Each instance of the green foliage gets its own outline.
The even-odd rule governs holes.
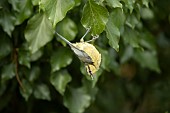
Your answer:
[[[122,113],[164,113],[170,111],[170,90],[170,81],[169,72],[170,43],[169,39],[170,35],[169,31],[170,27],[169,0],[158,1],[160,0],[70,0],[0,0],[0,112],[7,113],[16,112],[21,113],[25,112],[30,113],[38,112],[45,113]],[[64,42],[54,35],[56,31],[70,41],[75,43],[79,41],[87,28],[91,28],[90,33],[86,36],[87,40],[91,39],[99,34],[99,38],[92,42],[101,54],[102,59],[99,71],[94,74],[94,79],[93,81],[87,73],[84,65]]]

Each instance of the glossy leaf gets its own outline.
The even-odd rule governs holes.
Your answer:
[[[64,95],[65,90],[67,85],[71,80],[71,76],[69,74],[66,70],[62,70],[64,71],[61,71],[53,73],[52,74],[50,77],[50,81],[51,83],[55,88],[61,95]]]
[[[19,25],[20,24],[26,19],[31,16],[33,8],[31,2],[31,0],[8,0],[11,4],[12,5],[14,10],[16,11],[15,14],[16,18],[15,25]]]
[[[47,85],[43,84],[39,84],[35,87],[34,94],[35,98],[45,100],[51,100],[50,93],[50,91]]]
[[[60,69],[67,66],[68,65],[72,62],[72,53],[70,49],[66,48],[60,48],[56,51],[54,51],[51,57],[50,61],[52,69],[52,72],[58,71]]]
[[[0,11],[0,24],[5,32],[6,32],[10,37],[13,30],[14,30],[14,26],[16,18],[11,10],[10,12],[9,9],[9,5],[6,4],[6,0],[3,5],[3,3],[1,4],[2,6],[1,5],[2,9]]]
[[[109,19],[106,25],[106,33],[107,37],[109,40],[109,45],[115,49],[117,51],[119,51],[119,46],[120,34],[120,30],[121,28],[124,24],[125,19],[125,15],[123,13],[121,9],[117,8],[118,9],[112,10],[114,11],[110,14]]]
[[[75,4],[73,0],[42,0],[40,4],[42,9],[44,8],[46,13],[47,13],[49,21],[50,19],[52,23],[53,28],[54,27],[55,27],[57,23],[63,19],[66,15],[66,14],[74,5]]]
[[[105,30],[106,22],[107,24],[109,14],[106,8],[102,6],[97,4],[92,0],[88,0],[88,1],[85,5],[83,9],[83,12],[81,22],[85,28],[90,28],[91,26],[91,34],[94,35],[98,35],[103,32],[104,28]]]
[[[47,43],[52,40],[53,36],[53,31],[52,26],[49,20],[47,19],[45,14],[39,13],[41,14],[37,14],[32,17],[28,22],[28,23],[25,33],[25,37],[27,41],[29,44],[29,48],[31,52],[31,53],[35,53],[37,51]]]
[[[74,39],[76,36],[78,32],[76,24],[75,25],[74,21],[70,20],[72,19],[66,18],[64,20],[59,23],[58,23],[56,28],[58,33],[60,34],[68,40],[70,41]],[[66,44],[66,43],[60,40],[65,46]],[[57,38],[58,40],[60,39],[58,38]]]
[[[83,88],[72,89],[74,88],[69,88],[69,89],[64,96],[64,105],[68,108],[71,113],[83,113],[85,109],[86,108],[90,105],[90,101],[91,99],[90,94],[89,96]]]
[[[122,3],[121,5],[120,0],[106,0],[107,4],[112,7],[115,8],[120,7],[118,8],[122,8]]]

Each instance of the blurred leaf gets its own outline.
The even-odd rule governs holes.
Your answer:
[[[0,3],[1,7],[0,12],[0,24],[5,32],[10,36],[11,36],[11,33],[14,29],[14,24],[16,19],[12,11],[9,10],[9,6],[10,7],[6,0],[2,0]]]
[[[138,62],[139,62],[139,64],[143,67],[149,68],[150,69],[159,73],[160,72],[160,68],[159,68],[157,56],[155,51],[144,51],[136,50],[134,55],[134,59]]]
[[[30,68],[30,53],[27,51],[19,49],[21,50],[18,51],[19,59],[18,57],[19,61],[19,64],[23,65],[29,68]]]
[[[152,50],[156,50],[156,42],[154,38],[151,33],[145,31],[139,34],[141,38],[140,39],[140,43],[141,45],[149,50],[154,51]],[[167,42],[167,41],[166,40],[166,42]]]
[[[115,8],[120,7],[118,8],[122,8],[122,3],[121,5],[120,0],[106,0],[107,4],[112,7]]]
[[[28,23],[25,33],[25,37],[27,41],[29,44],[29,48],[32,53],[35,53],[37,51],[47,43],[52,40],[53,36],[53,31],[52,26],[48,19],[47,19],[45,14],[39,13],[41,14],[37,14],[32,17],[28,22]]]
[[[68,65],[72,62],[72,54],[71,50],[70,50],[67,48],[60,48],[56,51],[54,51],[51,57],[50,61],[52,69],[52,72],[54,72],[62,68],[67,66]]]
[[[14,63],[9,63],[11,64],[4,65],[2,69],[1,80],[2,84],[3,84],[10,79],[12,79],[15,75],[15,67]]]
[[[25,79],[24,80],[23,78],[22,83],[24,89],[21,89],[20,87],[20,92],[22,96],[23,96],[26,101],[28,101],[28,100],[31,95],[33,91],[33,88],[31,84]]]
[[[63,19],[68,11],[73,8],[74,4],[75,4],[73,0],[45,0],[41,1],[41,5],[40,3],[42,9],[45,8],[45,12],[47,13],[49,21],[50,20],[51,20],[53,28],[54,27],[55,27],[57,23]]]
[[[43,55],[43,51],[41,49],[39,50],[33,54],[31,54],[30,60],[32,61],[36,61],[37,60]]]
[[[135,0],[122,0],[125,4],[125,5],[130,11],[131,14],[134,8]]]
[[[7,85],[5,84],[0,84],[0,97],[3,95],[7,87]]]
[[[149,7],[149,1],[151,0],[142,0],[143,5],[146,5],[144,6]]]
[[[65,90],[67,85],[71,80],[72,79],[68,72],[65,70],[57,72],[51,74],[50,79],[51,84],[53,85],[58,92],[62,95],[64,95]]]
[[[125,28],[124,32],[122,36],[123,36],[123,39],[126,44],[130,44],[131,46],[135,48],[139,48],[141,46],[139,45],[140,39],[137,31],[130,29],[132,28],[126,27]]]
[[[12,50],[12,44],[9,39],[9,37],[8,37],[3,33],[0,32],[0,60],[8,55]]]
[[[28,80],[31,82],[33,82],[39,77],[41,69],[40,71],[40,67],[34,65],[34,67],[33,65],[30,71],[30,74],[28,76]]]
[[[107,38],[109,39],[109,43],[111,47],[112,47],[117,51],[119,51],[119,47],[120,33],[120,29],[123,25],[125,20],[125,17],[121,9],[117,8],[118,9],[112,10],[114,11],[110,14],[109,19],[106,25],[106,30]]]
[[[35,98],[39,99],[46,100],[50,101],[51,99],[50,95],[50,91],[47,85],[43,84],[37,84],[37,85],[34,90],[34,94]]]
[[[133,57],[134,51],[132,47],[131,46],[127,46],[124,51],[123,55],[121,55],[121,62],[122,64],[126,62],[131,58]]]
[[[74,21],[70,20],[72,19],[66,18],[64,20],[58,23],[56,28],[58,33],[60,34],[68,40],[70,41],[74,39],[76,36],[78,32],[76,24],[75,25]],[[63,41],[61,40],[60,40],[64,46],[65,45],[67,44]]]
[[[16,18],[16,20],[15,25],[19,25],[20,24],[26,19],[31,16],[33,8],[31,2],[31,0],[8,0],[9,4],[10,2],[13,8],[16,12],[15,14]]]
[[[126,24],[133,29],[135,28],[135,27],[139,22],[138,18],[134,15],[136,14],[130,14],[129,16],[129,13],[126,20]]]
[[[31,0],[32,4],[35,6],[40,4],[41,2],[41,0]]]
[[[147,8],[142,8],[141,11],[141,17],[144,19],[153,19],[154,15],[153,11],[151,9]]]
[[[89,96],[83,88],[79,88],[75,89],[73,88],[69,88],[67,92],[65,93],[64,98],[64,105],[68,108],[71,113],[83,113],[86,107],[87,108],[90,104],[91,99],[90,94]]]
[[[88,0],[88,1],[85,5],[83,9],[83,12],[81,22],[85,28],[89,28],[91,27],[92,36],[93,35],[100,35],[98,34],[102,33],[105,28],[106,22],[107,24],[109,14],[106,8],[97,4],[92,0]]]

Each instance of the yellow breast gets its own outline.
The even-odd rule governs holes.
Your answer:
[[[76,43],[73,43],[74,46],[81,50],[85,51],[91,58],[94,63],[94,65],[89,65],[91,64],[88,65],[90,69],[92,74],[94,74],[99,68],[101,61],[101,55],[95,47],[94,45],[93,47],[93,45],[86,42],[80,42]],[[90,74],[88,69],[87,66],[86,67],[88,74]]]

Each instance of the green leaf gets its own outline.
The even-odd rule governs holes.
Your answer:
[[[7,37],[4,33],[0,32],[0,60],[9,54],[12,50],[12,44],[9,39],[9,37]]]
[[[66,70],[63,70],[58,72],[52,73],[52,75],[50,77],[50,81],[51,83],[55,88],[61,95],[64,95],[65,90],[67,85],[71,80],[71,76],[69,74]]]
[[[52,68],[52,72],[54,72],[62,68],[67,66],[68,65],[72,62],[72,53],[70,49],[64,48],[60,48],[55,51],[53,53],[51,57],[50,61]]]
[[[107,4],[112,7],[115,8],[120,7],[118,8],[122,8],[122,3],[121,5],[120,0],[106,0]]]
[[[76,24],[75,25],[74,21],[70,20],[72,19],[66,18],[64,20],[58,23],[56,28],[58,33],[65,37],[66,39],[70,41],[74,39],[76,36],[78,32],[78,30]],[[67,45],[66,44],[64,41],[60,40],[63,44],[63,45]],[[58,40],[60,39],[58,38],[57,38]]]
[[[128,14],[126,21],[126,25],[127,25],[133,29],[135,28],[135,27],[139,22],[139,21],[135,14],[130,14],[129,16]]]
[[[33,65],[28,76],[28,80],[33,83],[39,76],[40,74],[40,70],[41,72],[40,67],[34,65],[34,67]]]
[[[52,24],[54,28],[56,24],[63,19],[68,11],[73,8],[73,7],[75,3],[73,0],[43,0],[42,2],[41,0],[40,6],[43,10],[44,8],[46,13],[47,13],[48,17],[48,19],[50,19],[52,23]]]
[[[14,26],[16,18],[15,17],[12,11],[8,10],[11,9],[8,7],[10,7],[7,3],[7,1],[3,1],[5,0],[1,1],[2,3],[1,2],[1,7],[2,7],[0,11],[0,24],[5,32],[10,36],[11,36],[11,32],[14,30]]]
[[[28,101],[28,100],[31,95],[33,91],[33,88],[31,84],[25,79],[24,80],[23,78],[22,83],[24,89],[21,89],[20,87],[20,92],[22,96],[23,96],[26,101]]]
[[[126,44],[130,44],[132,47],[136,48],[140,48],[139,42],[140,44],[140,39],[139,35],[137,31],[130,29],[132,28],[126,27],[125,28],[124,32],[122,36],[123,36],[123,39]]]
[[[40,4],[41,2],[41,0],[31,0],[33,5],[35,6]]]
[[[143,67],[145,67],[157,72],[160,73],[160,69],[158,63],[157,55],[155,51],[144,51],[136,50],[136,51],[134,55],[134,59]]]
[[[130,11],[131,14],[134,8],[135,0],[122,0],[125,4],[125,5]]]
[[[2,84],[3,84],[7,81],[11,79],[15,76],[15,67],[14,63],[10,63],[10,64],[3,66],[2,70],[1,79]]]
[[[83,88],[72,89],[74,88],[69,88],[67,92],[65,93],[64,98],[64,105],[68,108],[71,113],[83,113],[86,107],[87,108],[90,104],[91,99],[90,94],[89,96]]]
[[[83,12],[81,22],[85,28],[90,28],[91,26],[91,31],[92,35],[98,35],[103,32],[104,28],[105,30],[106,22],[107,24],[109,14],[106,8],[100,5],[96,4],[93,0],[89,0],[85,5],[83,9]]]
[[[30,68],[30,53],[27,51],[20,49],[19,48],[18,54],[19,58],[18,56],[19,64],[20,64],[25,66],[29,68]]]
[[[33,8],[31,2],[31,0],[7,0],[10,2],[13,7],[13,9],[17,12],[15,14],[16,18],[15,25],[18,25],[22,23],[23,21],[31,16]]]
[[[123,25],[124,25],[125,17],[121,9],[120,8],[116,8],[118,9],[112,10],[114,11],[110,14],[109,19],[106,25],[106,33],[107,37],[109,40],[109,45],[115,49],[117,51],[119,51],[119,46],[120,34],[120,30]]]
[[[50,95],[50,91],[48,87],[46,86],[48,85],[43,84],[39,84],[35,87],[34,94],[35,98],[45,100],[49,100],[50,102],[51,98]]]
[[[29,45],[29,48],[32,53],[34,53],[39,50],[39,49],[45,45],[50,41],[52,40],[53,36],[53,29],[51,24],[49,20],[47,19],[45,14],[40,14],[42,13],[38,14],[37,14],[32,17],[28,22],[28,23],[25,33],[25,37]]]
[[[149,1],[151,0],[142,0],[143,5],[146,5],[144,6],[149,7]]]

